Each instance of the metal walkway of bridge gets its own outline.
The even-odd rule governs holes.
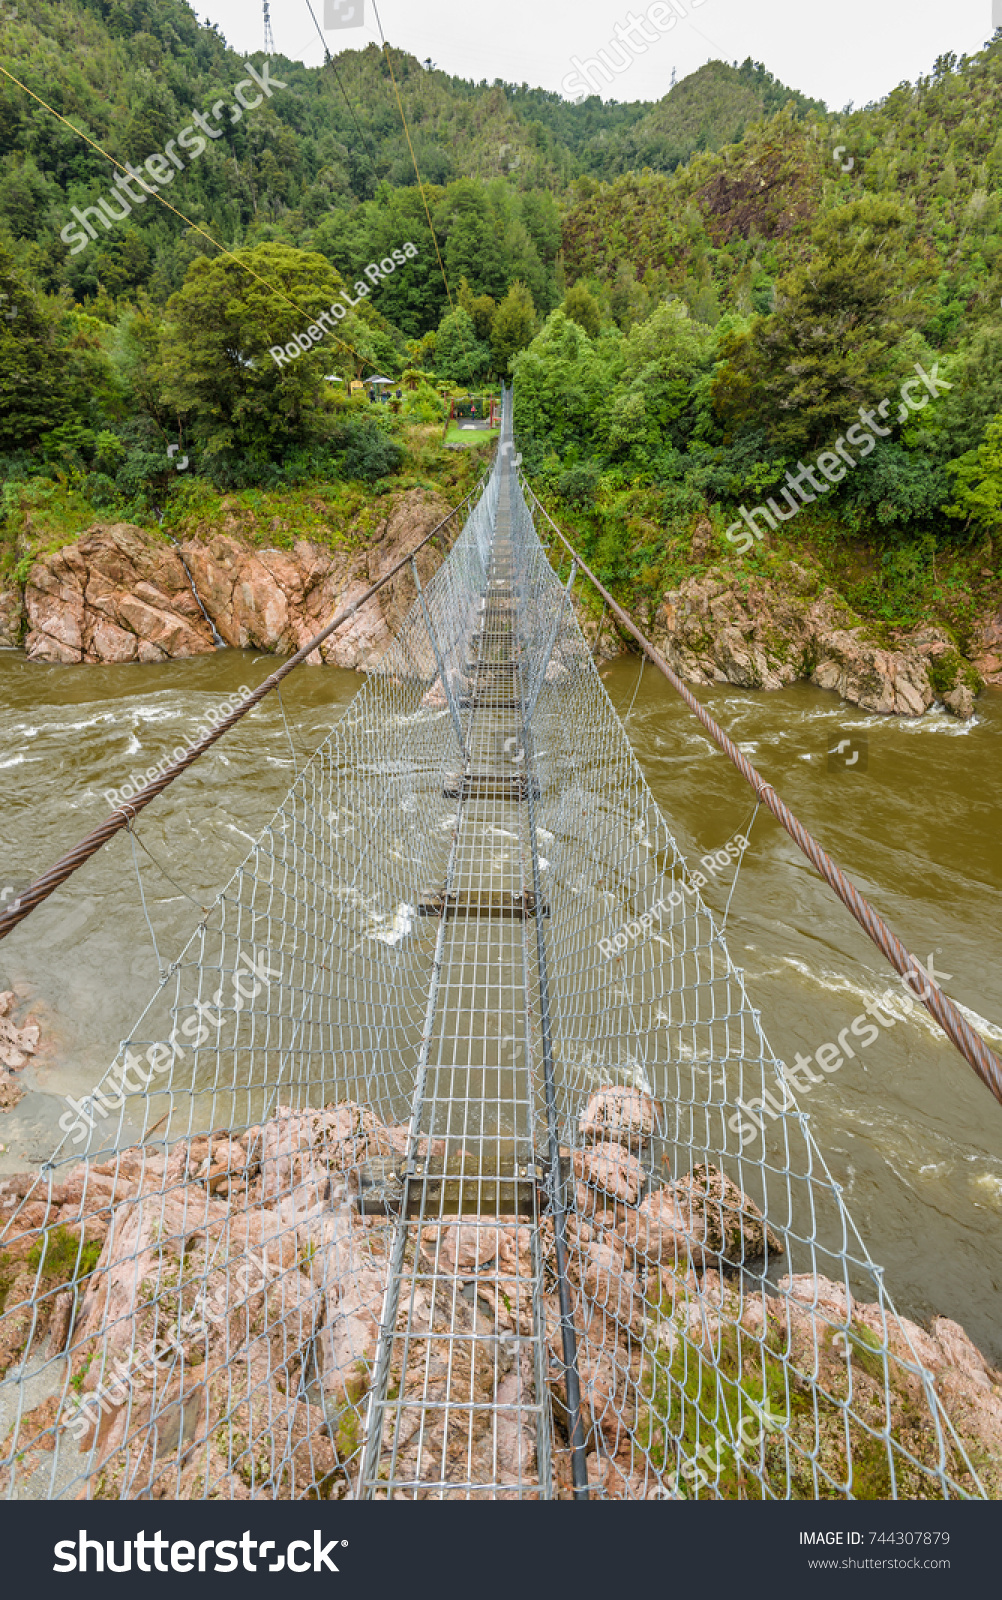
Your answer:
[[[509,394],[497,463],[446,560],[424,549],[394,598],[406,616],[398,636],[184,948],[44,1172],[0,1181],[0,1493],[27,1498],[775,1498],[980,1496],[1000,1489],[964,1417],[950,1414],[936,1389],[937,1339],[898,1316],[812,1136],[713,917],[701,900],[604,690],[572,608],[572,585],[540,543],[513,458]]]

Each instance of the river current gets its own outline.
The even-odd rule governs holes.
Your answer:
[[[107,1066],[157,983],[158,961],[170,961],[284,797],[295,774],[361,684],[353,672],[302,668],[283,687],[284,711],[273,694],[141,816],[137,841],[121,834],[0,945],[0,990],[13,987],[42,1026],[41,1049],[22,1077],[29,1094],[0,1121],[0,1173],[45,1161],[55,1145],[63,1094],[86,1094]],[[983,1036],[1002,1049],[1002,694],[983,694],[968,725],[935,710],[917,722],[867,716],[827,692],[803,684],[772,694],[726,688],[700,692],[713,713],[924,964],[928,962]],[[918,1005],[803,1098],[816,1138],[900,1310],[920,1321],[938,1313],[959,1321],[996,1366],[1002,1363],[1002,1109]],[[662,679],[624,657],[602,673],[650,785],[692,868],[742,832],[749,837],[727,918],[727,939],[777,1055],[789,1062],[831,1040],[897,980],[870,942],[767,811],[760,811],[750,832],[754,795]],[[0,886],[26,884],[99,822],[110,808],[102,796],[193,738],[200,721],[241,685],[255,686],[274,668],[273,657],[224,650],[214,657],[154,666],[59,667],[29,663],[17,652],[0,652]],[[732,863],[711,876],[702,896],[722,916],[735,872]],[[139,882],[160,952],[157,956],[139,893]]]

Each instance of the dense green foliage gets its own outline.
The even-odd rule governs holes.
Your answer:
[[[180,485],[166,452],[175,443],[218,487],[306,482],[316,470],[379,483],[402,459],[389,410],[349,398],[350,381],[377,370],[402,388],[391,409],[414,422],[444,423],[451,386],[477,387],[515,374],[521,447],[541,483],[589,518],[608,575],[656,589],[669,546],[706,513],[723,532],[743,505],[781,504],[791,473],[827,453],[838,469],[797,520],[822,546],[868,538],[895,572],[996,532],[1002,519],[1002,116],[1002,35],[972,58],[941,57],[930,77],[897,87],[879,104],[833,117],[756,64],[709,63],[653,105],[569,99],[524,85],[464,83],[393,50],[393,72],[409,123],[412,159],[386,57],[372,45],[319,70],[255,54],[247,64],[181,0],[40,0],[4,24],[0,116],[0,520],[21,482],[69,475],[91,508],[151,507]],[[862,412],[873,416],[872,448],[849,454]],[[901,399],[910,379],[922,402]]]
[[[591,148],[586,170],[606,177],[640,169],[670,173],[698,152],[717,150],[742,138],[749,124],[790,105],[798,116],[824,111],[823,105],[781,85],[764,67],[747,59],[741,68],[718,61],[710,62],[677,85],[676,90],[613,139],[601,140],[599,149]]]
[[[867,541],[879,576],[859,588],[856,599],[890,617],[915,614],[901,595],[921,592],[940,548],[981,550],[980,563],[1002,560],[1002,541],[983,543],[1002,528],[1002,222],[997,194],[1002,155],[1002,40],[1002,34],[974,58],[942,57],[930,78],[897,88],[882,104],[832,120],[788,104],[749,127],[738,144],[696,155],[672,174],[633,171],[602,185],[580,178],[563,226],[565,271],[601,308],[601,328],[570,332],[562,312],[555,313],[516,365],[516,421],[530,469],[570,506],[590,514],[584,536],[613,579],[656,592],[698,514],[710,514],[722,553],[729,526],[739,552],[750,544],[737,510],[766,504],[778,534],[797,506],[796,536],[832,560],[837,542]],[[814,498],[783,499],[792,474],[822,458],[827,465]]]

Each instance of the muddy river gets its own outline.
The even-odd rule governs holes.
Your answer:
[[[42,1026],[41,1048],[23,1077],[27,1096],[0,1120],[0,1172],[22,1169],[51,1155],[64,1094],[85,1094],[108,1065],[157,982],[159,963],[171,960],[282,800],[294,776],[360,685],[354,673],[302,668],[283,686],[285,719],[276,696],[249,716],[142,816],[135,839],[122,834],[0,945],[0,989],[13,988]],[[714,714],[920,958],[996,1048],[1002,1047],[1002,694],[983,695],[970,725],[933,711],[918,722],[865,716],[821,689],[800,685],[772,695],[726,688],[703,693]],[[920,1007],[804,1097],[816,1138],[900,1310],[921,1320],[936,1313],[956,1318],[995,1363],[1002,1366],[1002,1111]],[[274,666],[274,658],[225,650],[214,657],[157,666],[51,667],[0,651],[0,889],[24,885],[100,821],[109,808],[103,796],[192,738],[201,720],[241,685],[256,686]],[[727,937],[778,1056],[811,1055],[896,980],[874,948],[768,812],[759,811],[731,901]],[[625,657],[605,670],[606,684],[657,799],[693,866],[750,824],[755,798],[661,678]],[[712,876],[703,897],[721,915],[733,885],[733,865]]]

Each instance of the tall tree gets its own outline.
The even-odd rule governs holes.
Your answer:
[[[58,320],[14,266],[12,254],[0,244],[0,428],[0,451],[35,446],[41,435],[61,425],[72,415],[72,398],[67,385],[68,359],[58,335]]]
[[[592,338],[598,337],[601,327],[601,309],[595,297],[582,285],[573,285],[566,293],[562,308],[566,316],[576,322]]]
[[[531,294],[523,283],[516,281],[498,307],[492,327],[491,342],[497,370],[510,375],[512,359],[521,351],[529,346],[535,333],[537,319]]]
[[[259,461],[278,459],[289,445],[306,445],[329,435],[333,386],[324,380],[328,374],[354,375],[360,363],[341,341],[347,341],[361,355],[372,359],[371,336],[359,318],[349,314],[302,355],[291,355],[297,337],[308,340],[310,326],[322,330],[316,318],[342,300],[342,281],[322,256],[272,242],[222,258],[193,261],[182,290],[169,301],[162,343],[166,398],[187,419],[206,456],[240,454]]]
[[[579,453],[593,447],[603,408],[618,372],[619,332],[607,336],[599,343],[593,342],[579,325],[557,309],[528,348],[516,356],[512,365],[515,379],[515,420],[518,431],[562,453],[567,447]]]
[[[485,379],[491,367],[491,348],[477,338],[473,320],[467,311],[461,308],[445,316],[440,324],[435,345],[435,369],[439,376],[460,384],[477,384]]]
[[[461,282],[458,300],[459,306],[471,317],[477,339],[486,343],[490,342],[492,328],[498,304],[491,295],[475,296],[465,275]]]
[[[868,197],[825,214],[814,228],[810,258],[777,281],[774,313],[726,339],[722,350],[727,362],[714,386],[714,403],[726,420],[748,424],[765,422],[776,445],[800,451],[825,444],[833,432],[856,420],[859,406],[872,406],[891,396],[914,358],[902,342],[928,313],[932,263],[915,238],[914,221],[903,206],[882,198]]]

